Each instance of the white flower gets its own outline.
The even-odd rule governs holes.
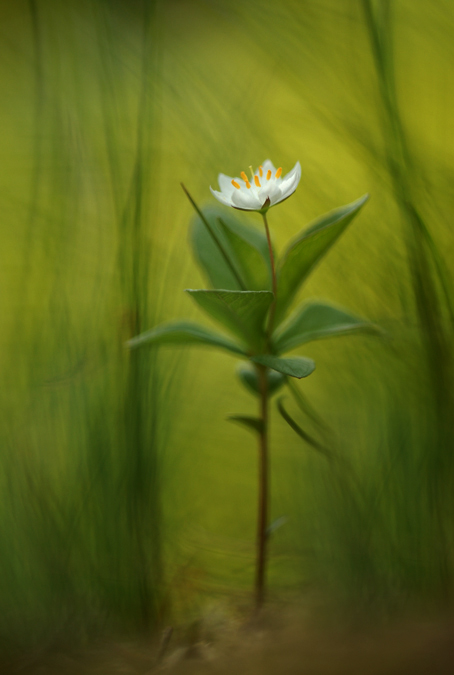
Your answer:
[[[294,167],[285,177],[281,178],[282,168],[276,169],[271,161],[267,159],[253,174],[251,166],[251,178],[249,179],[245,172],[241,172],[241,177],[232,178],[221,173],[218,177],[220,191],[213,190],[210,185],[211,193],[223,204],[237,209],[264,212],[269,208],[285,200],[294,193],[301,178],[301,167],[298,161]]]

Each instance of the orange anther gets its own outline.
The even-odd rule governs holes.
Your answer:
[[[231,182],[233,186],[237,189],[240,189],[240,185],[234,180],[231,181]]]
[[[247,189],[250,189],[251,187],[251,185],[248,179],[246,177],[246,181],[245,179]]]
[[[270,180],[272,173],[272,172],[273,171],[269,170],[268,169],[266,179],[269,180]]]
[[[243,180],[247,183],[248,182],[248,178],[246,173],[243,170],[240,175]]]
[[[282,167],[279,167],[276,172],[275,177],[278,178],[281,176],[282,171]]]
[[[262,166],[259,166],[259,174],[262,179],[263,176],[263,170]]]
[[[255,184],[257,187],[261,187],[261,185],[259,179],[257,175],[254,175],[254,180]]]

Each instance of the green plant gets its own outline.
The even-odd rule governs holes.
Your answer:
[[[216,209],[202,213],[183,185],[186,193],[198,215],[193,225],[192,240],[194,252],[212,287],[208,290],[186,289],[188,293],[197,304],[230,333],[232,337],[211,330],[189,321],[178,321],[158,326],[131,339],[127,344],[132,348],[155,344],[193,344],[216,347],[249,361],[238,369],[239,379],[246,388],[259,398],[259,416],[233,415],[230,419],[243,425],[257,434],[259,442],[259,491],[255,593],[256,604],[259,608],[264,600],[267,553],[269,488],[268,409],[270,397],[284,385],[288,378],[303,378],[311,374],[316,366],[312,359],[299,356],[287,357],[286,353],[312,340],[360,331],[377,332],[373,324],[346,311],[323,302],[313,302],[299,306],[288,319],[287,314],[299,289],[312,270],[340,236],[368,199],[367,195],[350,204],[329,212],[296,236],[279,258],[274,255],[267,220],[268,209],[289,197],[296,190],[301,172],[299,162],[285,178],[267,159],[249,179],[243,171],[239,179],[219,174],[220,192],[211,190],[215,197],[225,205],[241,210],[258,212],[263,218],[265,233],[243,224]]]

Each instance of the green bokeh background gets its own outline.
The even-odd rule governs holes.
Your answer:
[[[277,251],[315,217],[370,192],[369,203],[313,274],[298,298],[329,299],[383,325],[387,338],[349,337],[309,345],[297,352],[316,359],[316,372],[298,385],[330,429],[330,443],[354,465],[360,489],[341,479],[271,410],[272,518],[288,518],[271,541],[269,583],[272,597],[300,597],[319,588],[333,601],[387,611],[400,604],[449,601],[454,569],[450,407],[451,350],[438,351],[440,329],[449,345],[452,325],[432,257],[418,278],[441,299],[437,309],[429,294],[415,302],[415,250],[408,242],[412,228],[389,167],[399,160],[364,8],[372,7],[394,84],[400,120],[409,154],[400,172],[446,266],[451,286],[453,187],[453,9],[449,0],[375,0],[240,1],[107,0],[0,2],[1,160],[1,283],[2,287],[0,457],[0,636],[6,647],[40,642],[56,632],[85,635],[114,626],[129,630],[196,615],[212,598],[247,603],[253,579],[257,466],[255,440],[249,433],[225,420],[230,413],[254,414],[256,403],[236,380],[233,358],[210,350],[165,348],[131,357],[123,344],[130,337],[165,320],[185,317],[205,321],[183,290],[205,286],[189,247],[190,205],[179,185],[182,180],[200,206],[211,205],[219,171],[234,176],[269,157],[287,173],[299,159],[303,175],[295,196],[268,213]],[[288,398],[288,408],[308,431],[320,432]],[[441,320],[423,324],[424,306]],[[245,221],[261,227],[259,214],[242,215]]]

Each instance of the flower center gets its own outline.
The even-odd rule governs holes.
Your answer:
[[[259,175],[253,173],[252,166],[250,166],[252,178],[257,188],[261,188],[260,178],[258,177],[263,178],[263,167],[259,165],[258,172]],[[245,172],[243,170],[240,175],[244,181],[247,189],[251,189],[251,183],[248,178]],[[232,178],[231,184],[237,189],[242,189],[239,183]],[[281,176],[282,172],[282,167],[279,167],[275,174],[275,178],[277,179]],[[266,180],[269,181],[272,176],[272,171],[268,169],[266,176]]]
[[[252,186],[251,185],[245,172],[243,170],[240,175],[241,175],[242,179],[245,181],[247,189],[248,189]]]

